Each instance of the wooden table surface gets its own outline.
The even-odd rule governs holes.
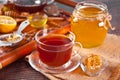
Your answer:
[[[49,80],[49,79],[40,73],[34,70],[29,64],[29,63],[24,60],[24,58],[23,58],[19,60],[18,60],[15,62],[9,65],[1,70],[0,71],[0,80]],[[112,31],[110,29],[109,33],[116,34],[116,35],[120,35],[120,0],[98,0],[96,1],[100,1],[106,4],[107,4],[109,11],[109,12],[112,16],[113,17],[111,21],[111,24],[116,27],[116,30]],[[72,11],[73,9],[73,8],[63,5],[57,2],[56,5],[57,3],[59,7],[69,11]],[[64,0],[65,1],[61,0],[57,0],[57,1],[61,1],[65,2],[64,1],[66,2],[68,2]],[[73,0],[76,1],[83,1],[81,0]],[[70,1],[72,0],[68,0],[69,1]],[[79,78],[78,80],[80,80]]]

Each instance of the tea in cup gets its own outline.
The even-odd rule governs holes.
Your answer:
[[[77,46],[78,50],[82,47],[80,43],[74,42],[75,38],[75,35],[71,32],[70,32],[67,34],[61,34],[49,33],[45,34],[47,33],[44,34],[42,31],[42,34],[40,30],[39,32],[36,33],[35,38],[37,45],[37,49],[39,57],[40,63],[43,66],[49,70],[52,70],[54,72],[55,69],[57,71],[60,72],[60,70],[66,71],[64,70],[70,68],[75,68],[70,70],[71,71],[78,67],[79,65],[80,58],[79,60],[78,58],[78,60],[74,62],[74,64],[71,63],[73,63],[72,60],[71,60],[73,56],[75,56],[76,53],[74,53],[79,51],[76,50],[75,52],[73,49],[74,46],[77,45],[76,48]],[[78,54],[77,52],[77,55],[79,56],[76,56],[76,57],[80,56]],[[70,65],[72,64],[72,66]]]

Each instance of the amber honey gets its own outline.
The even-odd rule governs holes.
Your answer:
[[[41,14],[43,13],[39,14],[34,14],[29,16],[28,18],[30,22],[30,25],[35,28],[40,28],[38,29],[42,28],[40,29],[44,28],[46,23],[47,23],[48,17],[46,14]]]
[[[108,26],[106,18],[107,14],[108,14],[107,7],[101,3],[102,4],[98,3],[96,4],[95,2],[95,4],[92,2],[83,2],[85,3],[80,3],[78,4],[73,12],[71,24],[71,29],[74,33],[76,36],[76,41],[81,42],[83,45],[83,47],[87,47],[88,48],[97,46],[103,43],[104,40],[107,34],[108,30]]]

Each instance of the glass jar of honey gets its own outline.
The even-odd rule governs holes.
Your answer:
[[[109,26],[111,26],[109,20],[110,20],[110,16],[108,12],[108,10],[106,4],[100,2],[92,1],[82,1],[84,2],[79,2],[76,6],[74,10],[72,15],[71,26],[71,31],[74,32],[75,36],[76,34],[76,40],[77,42],[81,42],[83,45],[83,47],[88,48],[95,47],[103,43],[108,31]]]

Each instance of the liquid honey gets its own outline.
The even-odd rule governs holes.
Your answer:
[[[28,18],[30,22],[30,25],[35,28],[40,28],[38,29],[42,28],[41,29],[45,27],[45,25],[47,22],[48,18],[46,14],[32,14],[34,15],[30,15]]]
[[[84,47],[88,48],[97,46],[103,43],[104,40],[107,34],[108,30],[109,29],[105,29],[108,28],[107,22],[106,20],[104,24],[105,17],[107,13],[104,9],[93,5],[91,6],[92,5],[88,6],[89,5],[82,7],[77,7],[76,11],[75,9],[72,16],[71,27],[72,33],[73,31],[76,36],[76,40],[77,42],[81,42],[83,46]]]

